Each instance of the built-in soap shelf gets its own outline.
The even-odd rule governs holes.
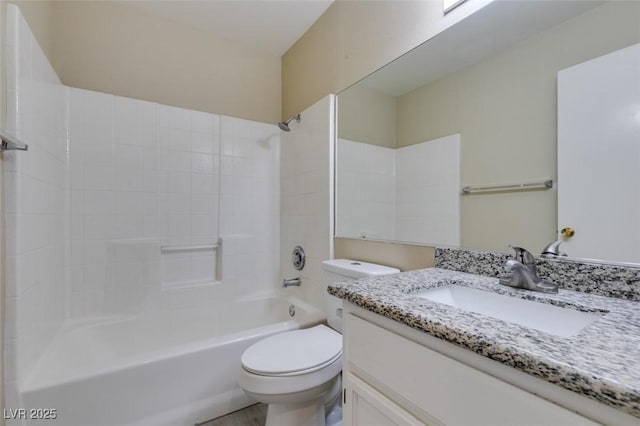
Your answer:
[[[179,244],[170,244],[160,245],[162,276],[162,290],[168,290],[196,287],[206,285],[212,285],[222,281],[221,272],[221,253],[222,243],[220,239],[215,242],[209,243]]]

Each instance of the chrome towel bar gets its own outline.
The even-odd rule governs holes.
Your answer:
[[[508,184],[496,185],[483,185],[465,186],[461,189],[463,194],[467,194],[483,192],[521,191],[539,189],[549,189],[553,187],[553,180],[549,179],[545,179],[547,180],[530,182]]]

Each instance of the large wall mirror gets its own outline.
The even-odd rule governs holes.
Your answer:
[[[560,250],[573,257],[640,263],[640,150],[626,152],[624,147],[640,145],[640,73],[630,72],[631,81],[621,88],[587,91],[588,87],[607,87],[608,83],[584,81],[581,73],[573,74],[568,70],[640,44],[640,1],[509,1],[497,0],[346,90],[337,96],[336,237],[343,237],[508,251],[508,244],[520,244],[538,254],[552,241],[567,238]],[[592,130],[579,124],[597,123],[607,106],[581,116],[570,113],[583,104],[600,104],[603,94],[618,92],[631,94],[610,118],[614,129],[625,128],[627,143],[618,143],[597,125]],[[598,214],[589,224],[560,214],[558,208],[574,203],[579,193],[571,188],[572,197],[563,195],[570,182],[583,188],[580,209]],[[574,147],[594,143],[590,156],[559,154],[558,138],[581,139]],[[618,152],[606,166],[589,163],[579,172],[573,167],[602,156],[602,152]],[[596,76],[611,75],[610,81],[618,81],[615,64],[590,72]],[[601,184],[600,175],[617,175],[632,184],[623,190],[612,178]],[[622,224],[620,214],[606,214],[635,207],[638,213],[626,214],[636,224]],[[580,128],[574,134],[564,130],[569,121]],[[630,56],[640,65],[640,46]],[[589,240],[589,248],[578,248],[580,240]],[[573,235],[559,232],[568,226],[574,229]],[[631,242],[626,245],[617,244],[624,235]],[[584,136],[590,134],[599,135],[590,142]],[[616,252],[608,246],[624,247]]]

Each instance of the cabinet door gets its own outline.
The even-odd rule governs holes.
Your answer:
[[[343,426],[389,426],[412,425],[424,425],[424,424],[390,400],[358,378],[350,374],[346,373],[343,378],[344,393],[343,408]]]
[[[427,423],[432,423],[434,419],[444,424],[455,426],[530,426],[551,425],[596,426],[593,421],[469,366],[351,314],[347,314],[345,318],[346,354],[343,365],[344,371],[355,375],[404,407],[413,415]]]

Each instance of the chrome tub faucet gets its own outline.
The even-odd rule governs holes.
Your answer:
[[[282,284],[283,287],[286,288],[292,286],[300,286],[301,284],[301,278],[297,277],[296,278],[288,279],[283,279]]]
[[[530,252],[523,248],[509,245],[515,250],[515,259],[510,259],[505,262],[505,268],[513,273],[510,279],[500,279],[500,284],[516,288],[519,288],[546,293],[558,293],[558,286],[537,276],[536,263],[535,258]]]

